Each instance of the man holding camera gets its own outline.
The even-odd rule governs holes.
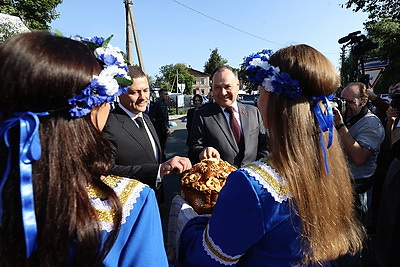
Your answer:
[[[400,139],[400,126],[398,122],[399,121],[400,105],[400,82],[390,86],[388,90],[389,97],[392,99],[390,103],[375,94],[372,89],[368,89],[368,95],[373,104],[376,108],[376,112],[375,112],[385,126],[386,133],[386,137],[385,141],[389,150],[393,143]]]
[[[376,168],[376,160],[385,135],[384,129],[378,117],[371,112],[367,107],[368,97],[367,89],[364,83],[354,82],[347,85],[341,93],[341,97],[346,101],[346,111],[342,115],[337,108],[334,108],[334,121],[336,129],[341,140],[345,151],[354,183],[355,191],[359,194],[361,203],[361,214],[365,214],[368,210],[367,201],[367,196],[366,192],[372,187],[372,177]]]

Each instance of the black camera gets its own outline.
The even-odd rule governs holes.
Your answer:
[[[397,114],[400,114],[400,94],[396,94],[392,96],[391,104],[390,104],[394,110],[395,110]]]
[[[346,103],[345,99],[337,97],[336,97],[331,100],[330,101],[331,106],[337,108],[342,116],[345,116],[346,112]]]

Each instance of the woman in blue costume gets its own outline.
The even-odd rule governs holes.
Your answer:
[[[264,125],[269,131],[270,139],[271,157],[253,163],[230,174],[220,194],[212,215],[209,219],[198,216],[188,221],[181,234],[179,257],[184,266],[269,266],[273,267],[288,266],[329,266],[329,261],[349,252],[354,253],[361,249],[364,236],[364,231],[355,216],[352,192],[346,161],[333,128],[333,116],[328,97],[339,88],[339,78],[334,67],[321,53],[308,45],[293,45],[279,50],[272,55],[269,50],[254,54],[246,59],[248,79],[259,86],[260,95],[258,105],[263,117]]]
[[[104,176],[110,167],[111,153],[108,141],[100,134],[110,110],[110,105],[119,94],[126,91],[132,82],[127,73],[127,68],[120,50],[109,45],[109,39],[97,38],[83,39],[77,36],[72,39],[56,36],[46,32],[31,32],[12,37],[0,46],[0,106],[2,110],[0,117],[0,163],[1,191],[0,266],[167,266],[159,213],[154,191],[147,186],[135,180],[114,176]]]

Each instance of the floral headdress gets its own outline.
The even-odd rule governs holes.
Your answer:
[[[12,153],[10,143],[10,130],[14,127],[19,126],[20,131],[19,151],[20,183],[22,215],[22,220],[26,249],[26,256],[28,259],[37,248],[37,226],[35,213],[32,180],[32,162],[39,160],[41,156],[41,149],[39,133],[39,126],[40,122],[39,117],[49,115],[52,111],[38,113],[28,111],[22,112],[14,113],[12,117],[0,123],[0,137],[4,137],[4,142],[8,149],[8,157],[5,171],[0,181],[0,222],[1,224],[2,207],[1,194],[5,183],[11,170],[11,157]],[[103,69],[99,75],[94,75],[90,84],[79,94],[72,97],[68,100],[70,116],[75,118],[84,116],[90,112],[92,108],[106,102],[112,103],[115,98],[122,93],[126,93],[129,87],[132,83],[131,78],[127,75],[128,69],[123,57],[122,53],[119,48],[111,46],[109,42],[112,36],[106,39],[97,37],[85,38],[76,36],[72,39],[84,42],[93,48],[96,58],[104,63]]]
[[[69,112],[72,117],[81,117],[89,113],[94,106],[98,106],[106,102],[110,103],[114,101],[116,97],[123,93],[127,93],[129,87],[132,83],[131,79],[128,75],[128,68],[125,63],[124,58],[120,49],[112,46],[109,42],[112,36],[106,39],[99,37],[83,38],[77,35],[71,39],[84,42],[93,47],[96,58],[104,63],[103,69],[99,75],[94,75],[91,83],[79,94],[74,96],[68,100],[70,107]]]
[[[246,73],[248,78],[251,82],[255,84],[264,86],[266,91],[273,92],[277,94],[282,94],[289,98],[297,98],[301,95],[302,91],[299,86],[299,82],[291,78],[289,74],[284,72],[280,72],[279,67],[275,67],[269,64],[269,58],[272,53],[272,50],[264,50],[246,58],[245,65],[246,63]]]
[[[293,99],[297,99],[301,96],[302,92],[298,81],[291,78],[289,73],[281,72],[279,67],[272,66],[269,62],[269,57],[273,54],[271,50],[262,50],[264,51],[250,55],[245,61],[247,78],[254,84],[264,86],[266,91],[275,93],[276,94],[282,94],[286,97]],[[327,154],[322,133],[327,131],[329,132],[327,149],[332,145],[333,135],[333,123],[334,123],[332,107],[329,101],[331,96],[312,97],[315,102],[313,110],[321,129],[320,141],[324,156],[325,170],[329,174],[329,170],[327,158]],[[326,112],[322,110],[319,104],[320,100],[325,107]]]

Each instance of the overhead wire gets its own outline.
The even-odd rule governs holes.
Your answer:
[[[195,9],[180,2],[176,0],[170,0],[182,6],[199,14],[217,22],[233,29],[258,39],[274,44],[281,46],[285,46],[285,45],[269,40],[243,30],[224,22],[214,18],[202,12]]]

